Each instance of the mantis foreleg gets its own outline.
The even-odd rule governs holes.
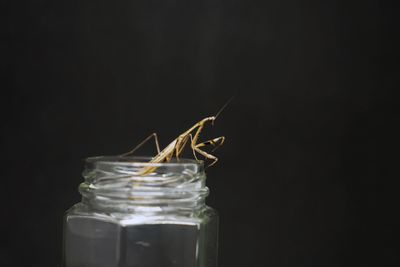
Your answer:
[[[218,158],[206,152],[195,146],[193,149],[197,152],[203,156],[208,159],[213,160],[213,162],[207,166],[207,168],[215,164],[218,160]]]
[[[195,146],[199,148],[202,147],[209,145],[215,146],[213,147],[212,152],[214,151],[224,143],[225,139],[225,137],[223,136],[219,136],[221,137],[214,138],[203,142],[195,145]]]
[[[213,161],[210,165],[206,166],[209,167],[215,164],[218,160],[218,158],[200,149],[200,147],[204,147],[205,146],[210,145],[214,146],[213,152],[215,150],[224,143],[225,137],[223,136],[220,137],[214,138],[198,144],[193,143],[193,138],[192,141],[192,147],[193,153],[196,159],[197,160],[198,160],[195,154],[197,154],[194,152],[196,152],[204,156],[205,158],[213,160]]]

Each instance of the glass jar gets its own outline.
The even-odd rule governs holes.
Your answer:
[[[64,267],[213,267],[217,266],[217,247],[218,217],[215,210],[204,204],[209,191],[205,184],[206,179],[203,164],[193,160],[180,159],[174,162],[153,164],[148,162],[148,158],[111,157],[94,157],[86,159],[86,168],[83,174],[85,181],[78,187],[83,200],[68,210],[65,216],[64,227]],[[151,168],[152,172],[148,174],[142,175],[143,171]]]

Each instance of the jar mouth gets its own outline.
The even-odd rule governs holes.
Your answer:
[[[161,162],[157,163],[151,162],[152,157],[135,157],[113,156],[98,156],[87,158],[83,175],[87,179],[92,180],[93,175],[86,175],[96,173],[95,177],[97,181],[101,180],[104,176],[109,178],[112,177],[116,178],[119,177],[130,177],[132,181],[149,182],[153,181],[154,179],[158,177],[162,180],[166,180],[166,177],[177,176],[184,174],[192,177],[204,174],[204,165],[203,161],[198,161],[191,159],[184,158],[176,159],[172,159],[168,162]]]
[[[91,164],[99,164],[119,166],[142,167],[169,167],[171,168],[179,166],[180,167],[194,168],[195,167],[200,168],[204,168],[204,160],[198,160],[190,159],[186,158],[172,159],[168,162],[153,163],[149,161],[153,158],[142,156],[134,156],[130,157],[124,156],[95,156],[91,157],[85,158],[85,162]]]

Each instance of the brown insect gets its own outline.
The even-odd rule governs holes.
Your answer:
[[[200,148],[210,145],[214,147],[212,152],[224,143],[226,137],[222,136],[218,137],[208,140],[204,142],[198,143],[198,140],[201,132],[206,124],[207,123],[211,123],[211,126],[223,110],[229,104],[232,99],[231,97],[217,113],[215,116],[207,117],[201,120],[188,129],[167,145],[164,149],[160,151],[160,149],[157,135],[158,134],[154,133],[149,136],[140,143],[133,149],[119,156],[127,156],[132,154],[139,148],[152,138],[154,138],[158,154],[151,159],[148,163],[157,163],[168,162],[172,159],[174,155],[179,161],[179,157],[183,151],[189,139],[190,139],[190,143],[193,154],[196,160],[198,160],[196,153],[201,155],[208,159],[212,160],[212,163],[207,166],[208,168],[218,162],[218,158]],[[157,167],[150,166],[142,169],[139,173],[139,175],[145,175],[150,173],[154,171]]]

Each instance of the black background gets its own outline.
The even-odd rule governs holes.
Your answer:
[[[211,190],[208,203],[219,211],[221,219],[220,246],[220,266],[386,266],[398,264],[399,246],[395,239],[398,192],[393,183],[398,175],[394,128],[399,120],[394,116],[395,92],[399,79],[395,17],[399,10],[389,1],[232,1],[209,0],[187,1],[174,0],[102,1],[18,1],[2,3],[3,25],[0,60],[3,94],[1,99],[2,203],[0,266],[58,266],[62,253],[62,217],[65,210],[81,199],[76,188],[82,180],[83,159],[88,156],[117,154],[126,151],[150,133],[157,131],[163,146],[199,119],[213,114],[233,95],[237,96],[214,125],[204,132],[203,139],[225,134],[227,143],[215,153],[221,161],[208,171],[208,184]],[[143,154],[155,153],[151,145],[142,150]]]

